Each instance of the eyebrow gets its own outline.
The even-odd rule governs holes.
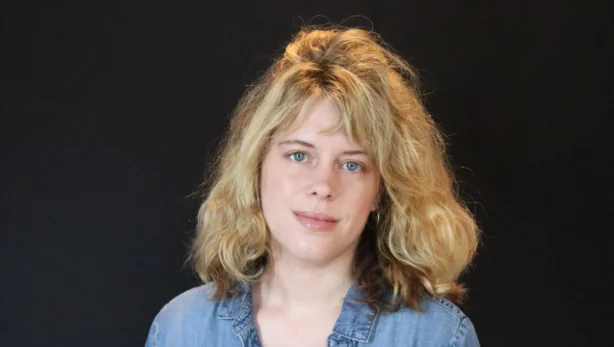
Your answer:
[[[288,140],[282,141],[278,143],[278,146],[294,144],[302,145],[302,146],[315,149],[315,145],[312,144],[301,140],[295,139],[293,140]],[[349,151],[344,151],[343,154],[346,155],[361,155],[368,156],[368,155],[365,151],[359,150],[351,150]]]

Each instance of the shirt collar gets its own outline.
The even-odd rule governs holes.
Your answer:
[[[365,293],[359,291],[353,284],[348,291],[344,300],[341,313],[333,328],[333,332],[348,338],[361,342],[367,342],[371,339],[375,324],[379,315],[379,307],[372,307],[363,301],[366,297]]]
[[[365,297],[364,293],[358,291],[353,284],[349,289],[342,305],[342,310],[333,328],[333,333],[341,336],[361,342],[367,342],[371,339],[375,324],[379,315],[380,309],[377,307],[373,308],[368,304],[362,301]],[[233,296],[228,295],[221,300],[217,316],[220,319],[224,319],[233,320],[232,328],[234,333],[238,334],[253,323],[253,302],[251,286],[242,286],[239,295]]]

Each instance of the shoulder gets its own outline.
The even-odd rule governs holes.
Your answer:
[[[195,341],[199,339],[197,335],[202,333],[204,327],[210,326],[215,323],[215,316],[219,302],[211,299],[214,290],[211,284],[205,284],[188,290],[178,295],[164,305],[153,320],[147,340],[146,346],[155,346],[162,341],[172,344],[171,342],[184,341]],[[158,341],[152,344],[151,341]]]
[[[410,345],[423,346],[452,346],[475,347],[479,346],[474,326],[468,316],[456,305],[447,299],[435,297],[425,297],[420,302],[421,312],[408,307],[404,307],[395,312],[389,313],[382,313],[380,318],[383,330],[389,330],[388,334],[393,334],[399,341],[406,340],[411,341]]]
[[[197,314],[202,314],[203,310],[215,306],[216,302],[211,299],[214,289],[212,284],[205,284],[190,289],[178,295],[169,301],[160,311],[159,315],[162,315],[166,317],[177,316],[191,316]]]
[[[426,317],[435,317],[446,321],[459,322],[463,320],[468,318],[462,310],[455,304],[449,300],[439,297],[426,297],[421,300],[420,304],[424,311]]]

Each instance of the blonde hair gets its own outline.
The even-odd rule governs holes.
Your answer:
[[[326,28],[308,27],[302,29],[287,45],[284,52],[257,82],[248,89],[234,110],[227,134],[215,159],[213,174],[204,182],[203,202],[199,209],[196,234],[192,244],[191,257],[195,270],[204,282],[215,282],[217,299],[235,291],[237,285],[253,283],[262,274],[268,260],[268,228],[261,209],[259,180],[262,161],[272,137],[278,129],[287,129],[297,122],[308,106],[317,99],[328,98],[336,104],[341,115],[337,129],[343,128],[349,138],[354,139],[365,149],[376,164],[382,179],[382,191],[379,198],[377,217],[370,217],[361,236],[352,269],[359,288],[365,291],[369,303],[393,310],[402,304],[419,309],[418,300],[425,295],[444,297],[459,302],[467,290],[456,280],[474,257],[479,239],[479,231],[471,214],[459,198],[452,172],[445,153],[445,142],[436,124],[427,113],[421,99],[417,73],[413,68],[382,41],[377,34],[360,29],[335,27]]]

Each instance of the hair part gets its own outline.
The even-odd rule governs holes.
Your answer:
[[[333,27],[325,30],[315,27],[303,28],[287,45],[285,51],[242,97],[233,113],[227,135],[221,144],[213,164],[214,170],[203,186],[203,201],[199,210],[195,237],[192,243],[190,258],[196,271],[204,282],[215,282],[216,288],[215,299],[231,293],[240,285],[246,285],[258,279],[265,269],[270,252],[268,228],[262,212],[260,200],[260,169],[271,140],[275,134],[299,124],[308,107],[322,97],[333,101],[341,115],[338,121],[329,131],[343,130],[350,139],[360,144],[374,161],[382,179],[382,188],[378,205],[378,221],[370,218],[361,236],[352,269],[359,288],[366,291],[369,304],[393,310],[403,304],[420,310],[418,300],[425,295],[444,297],[459,303],[467,290],[457,279],[473,258],[479,241],[479,231],[472,216],[458,195],[450,164],[446,156],[444,139],[436,124],[427,113],[421,99],[417,73],[408,63],[395,53],[374,33],[359,29]]]

